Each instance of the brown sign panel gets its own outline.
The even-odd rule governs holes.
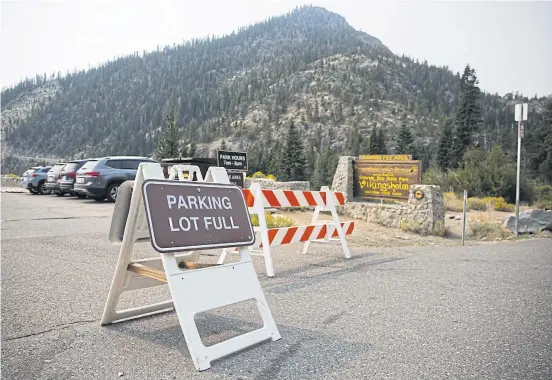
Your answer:
[[[244,172],[241,172],[227,171],[230,183],[241,188],[244,188]]]
[[[360,196],[366,198],[383,198],[408,199],[410,185],[421,184],[421,161],[371,161],[361,160],[357,162],[358,172],[358,183],[360,191]]]
[[[152,245],[157,252],[172,252],[201,249],[244,246],[253,245],[255,237],[249,214],[242,191],[234,185],[163,180],[146,180],[143,184],[143,191],[144,201]]]
[[[222,167],[228,170],[247,171],[248,169],[247,152],[235,152],[231,151],[217,150],[217,166]]]

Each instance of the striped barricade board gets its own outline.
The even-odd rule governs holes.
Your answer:
[[[355,227],[354,221],[341,222],[336,209],[337,206],[343,206],[346,202],[346,195],[342,192],[330,191],[328,187],[324,187],[319,191],[281,190],[261,189],[259,183],[253,183],[249,189],[244,189],[243,192],[246,203],[251,213],[258,214],[259,226],[254,228],[258,238],[255,244],[260,250],[260,254],[264,257],[267,276],[274,277],[274,271],[271,247],[303,242],[304,246],[302,252],[306,254],[312,241],[322,242],[337,241],[341,243],[344,255],[347,259],[351,257],[345,235],[351,235]],[[314,207],[314,211],[311,224],[304,226],[298,226],[278,228],[268,228],[265,213],[265,208],[298,208],[301,207]],[[319,220],[320,211],[330,211],[332,218],[331,222]],[[217,263],[223,263],[229,250],[224,249]]]

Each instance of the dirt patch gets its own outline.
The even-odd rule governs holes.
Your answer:
[[[340,217],[341,221],[355,220],[355,230],[348,240],[350,246],[360,248],[369,246],[386,247],[425,246],[453,246],[459,244],[461,235],[449,237],[423,236],[416,234],[402,231],[401,229],[385,227],[377,224],[351,218],[341,215]],[[291,218],[296,221],[297,225],[306,225],[311,223],[312,216],[312,212],[304,211],[286,211],[281,214]],[[331,216],[323,214],[319,218],[320,220],[331,221]]]

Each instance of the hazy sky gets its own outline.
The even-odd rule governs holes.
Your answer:
[[[1,53],[0,79],[2,87],[13,84],[26,76],[85,68],[118,56],[180,42],[195,37],[228,33],[239,27],[263,20],[270,16],[284,13],[301,4],[316,4],[344,16],[351,25],[378,38],[396,54],[404,54],[437,65],[446,65],[454,71],[461,71],[468,62],[476,69],[483,90],[502,94],[517,90],[528,96],[552,94],[552,2],[509,2],[505,1],[485,2],[424,2],[418,1],[398,2],[346,1],[210,0],[41,0],[1,0]]]

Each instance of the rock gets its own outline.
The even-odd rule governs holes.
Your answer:
[[[454,219],[457,218],[453,215],[450,215],[449,214],[448,219]]]
[[[252,183],[259,183],[262,189],[281,190],[301,190],[306,191],[310,190],[310,181],[295,181],[285,182],[275,181],[270,179],[256,178],[255,179],[245,178],[244,188],[249,188]]]
[[[456,216],[454,219],[458,221],[462,220],[463,219],[459,216]]]
[[[117,373],[118,377],[120,377],[124,376],[124,372],[119,372]]]
[[[482,237],[481,237],[480,241],[485,241],[488,239],[486,238],[488,237],[484,236]]]
[[[519,214],[519,222],[518,229],[519,233],[535,233],[547,230],[552,231],[552,211],[536,210],[529,209]],[[515,226],[515,216],[513,214],[504,221],[504,227],[514,232]]]

